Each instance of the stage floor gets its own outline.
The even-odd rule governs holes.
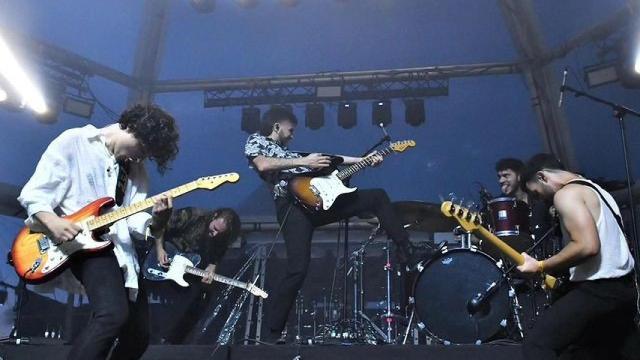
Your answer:
[[[217,350],[211,346],[184,346],[152,345],[145,354],[143,360],[241,360],[267,360],[271,359],[314,360],[344,359],[373,360],[409,360],[413,359],[446,360],[454,359],[471,360],[489,359],[494,360],[517,360],[522,359],[519,345],[465,345],[449,346],[435,345],[431,346],[423,345],[381,345],[377,346],[367,345],[330,345],[298,346],[290,345],[268,346],[264,345],[234,346],[221,346]],[[70,347],[61,345],[6,345],[0,345],[0,355],[3,360],[16,360],[40,358],[50,360],[65,359]]]

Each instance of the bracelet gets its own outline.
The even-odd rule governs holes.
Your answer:
[[[538,266],[538,269],[540,273],[544,273],[544,260],[540,261],[537,262]]]

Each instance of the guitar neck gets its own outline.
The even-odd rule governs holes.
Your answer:
[[[351,176],[357,172],[367,167],[372,165],[373,161],[372,156],[368,156],[355,164],[351,165],[337,173],[337,177],[341,180],[343,180]],[[383,156],[387,156],[393,152],[393,150],[390,146],[384,149],[377,152],[377,154]]]
[[[93,230],[107,226],[134,214],[148,209],[152,208],[157,198],[162,195],[156,195],[128,206],[120,208],[116,210],[100,216],[88,221],[89,230]],[[174,198],[185,194],[199,188],[196,180],[172,189],[166,192]]]
[[[507,256],[512,261],[518,265],[522,265],[524,262],[524,257],[510,246],[500,239],[495,235],[485,228],[486,227],[480,226],[477,231],[480,233],[481,237],[489,241]]]
[[[245,289],[247,289],[247,284],[243,282],[239,281],[214,273],[213,279],[218,282],[226,284]],[[185,270],[185,272],[194,275],[201,277],[207,276],[209,274],[205,270],[195,267],[188,266]]]
[[[518,265],[522,265],[524,262],[524,256],[515,250],[484,227],[480,226],[476,231],[485,239],[489,241],[507,256],[511,260]],[[547,274],[544,274],[544,279],[545,287],[551,289],[555,289],[558,285],[557,278]]]

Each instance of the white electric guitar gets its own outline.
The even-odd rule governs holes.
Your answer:
[[[143,273],[145,278],[152,281],[158,281],[171,280],[184,287],[188,287],[189,283],[184,278],[185,273],[205,278],[209,273],[202,269],[196,267],[200,261],[200,255],[193,253],[179,253],[176,247],[171,242],[166,242],[164,247],[170,260],[170,266],[167,268],[158,263],[155,251],[148,252],[143,265]],[[244,289],[252,294],[266,299],[269,295],[263,290],[251,283],[246,283],[227,277],[215,273],[212,279],[218,282]]]

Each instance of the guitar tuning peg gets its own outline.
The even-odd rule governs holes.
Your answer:
[[[463,196],[460,200],[458,205],[461,207],[463,207],[464,199],[464,198]]]
[[[448,197],[449,201],[451,201],[453,203],[455,202],[457,198],[455,194],[456,193],[450,192],[447,197]]]

